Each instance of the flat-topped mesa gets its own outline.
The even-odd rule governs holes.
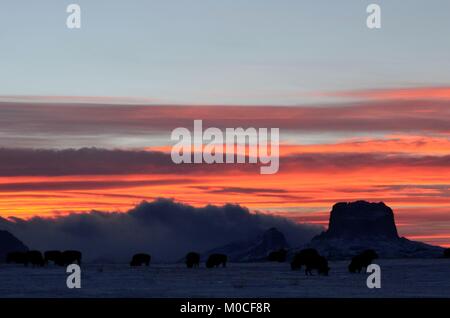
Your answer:
[[[364,201],[357,201],[355,202],[344,202],[336,203],[333,207],[330,216],[329,227],[327,231],[320,236],[329,239],[335,238],[346,239],[362,239],[360,238],[374,239],[395,240],[399,238],[392,209],[387,206],[382,202],[376,203],[371,203]]]
[[[376,203],[371,203],[364,201],[358,201],[349,203],[342,202],[334,205],[331,212],[328,230],[313,238],[307,247],[316,248],[321,254],[331,259],[347,259],[356,255],[367,249],[374,249],[381,258],[430,258],[441,257],[443,252],[443,248],[426,244],[422,242],[411,241],[403,237],[399,237],[395,223],[392,209],[387,206],[382,202]]]

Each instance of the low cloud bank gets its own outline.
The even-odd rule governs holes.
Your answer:
[[[146,252],[152,254],[154,260],[162,262],[178,260],[190,250],[202,252],[233,241],[251,238],[272,227],[276,227],[284,233],[289,243],[293,246],[301,245],[320,232],[321,228],[311,225],[297,224],[285,218],[281,217],[251,212],[247,209],[238,205],[215,206],[211,205],[199,208],[179,203],[169,199],[159,199],[152,202],[144,202],[125,213],[95,211],[52,218],[35,217],[29,220],[0,218],[0,228],[10,231],[32,249],[46,250],[55,249],[77,249],[83,251],[85,261],[106,261],[123,262],[128,261],[133,253]]]

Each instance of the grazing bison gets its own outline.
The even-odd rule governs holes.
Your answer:
[[[349,271],[349,272],[353,273],[357,272],[360,273],[363,268],[367,268],[367,266],[371,264],[373,260],[378,258],[378,257],[377,253],[373,250],[372,249],[368,249],[357,255],[353,257],[351,262],[348,267]]]
[[[80,251],[72,250],[68,250],[61,253],[61,259],[59,263],[60,264],[63,266],[67,266],[71,264],[75,264],[81,265],[82,254]]]
[[[450,248],[446,248],[448,249],[445,249],[443,254],[444,258],[450,258]]]
[[[305,266],[305,275],[312,275],[312,270],[315,269],[317,270],[319,274],[328,275],[330,269],[328,265],[328,262],[325,257],[319,255],[316,249],[309,248],[300,251],[300,252],[295,254],[293,259],[291,263],[291,270],[300,270],[303,265]]]
[[[287,255],[287,250],[285,249],[281,249],[274,251],[270,252],[267,259],[272,262],[279,262],[281,263],[286,261]]]
[[[316,258],[320,256],[316,249],[308,248],[302,250],[294,255],[293,259],[291,262],[291,269],[293,270],[297,270],[301,269],[301,267],[305,265],[306,267],[307,260]]]
[[[317,273],[323,275],[328,276],[330,268],[328,265],[328,261],[325,257],[321,256],[318,256],[320,257],[314,259],[309,263],[306,264],[306,268],[305,273],[312,275],[312,270],[315,269],[319,272]]]
[[[28,266],[28,264],[30,264],[34,267],[35,266],[44,266],[44,259],[41,252],[39,251],[34,250],[30,251],[27,251],[26,254],[26,261],[25,265]]]
[[[144,264],[147,266],[149,266],[151,260],[151,256],[148,254],[142,253],[138,253],[140,254],[135,254],[132,258],[131,263],[130,261],[130,266],[140,266]]]
[[[30,263],[33,267],[36,266],[44,266],[45,262],[41,252],[40,251],[32,250],[33,251],[21,252],[12,252],[7,254],[6,261],[8,264],[12,263],[19,264],[23,264],[27,267]]]
[[[208,258],[206,265],[207,268],[219,267],[221,265],[224,267],[226,267],[227,259],[227,255],[221,254],[211,254]]]
[[[62,266],[63,265],[62,252],[54,250],[50,251],[45,251],[44,254],[44,259],[45,265],[49,265],[49,261],[51,261],[56,265]]]
[[[6,258],[6,262],[9,264],[13,263],[18,264],[22,264],[27,265],[27,252],[11,252],[7,254]]]
[[[200,259],[200,254],[195,252],[191,252],[186,255],[185,262],[188,268],[199,267]]]

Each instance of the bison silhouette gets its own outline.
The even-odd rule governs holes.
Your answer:
[[[11,263],[27,265],[28,264],[27,259],[27,252],[11,252],[7,254],[6,259],[6,263],[11,264]]]
[[[133,255],[132,259],[129,265],[133,267],[145,265],[148,266],[150,265],[151,257],[149,254],[142,253],[138,253],[138,254]]]
[[[26,251],[26,262],[25,264],[27,267],[29,263],[30,264],[34,267],[37,266],[41,267],[45,265],[44,259],[41,252],[36,250]]]
[[[300,270],[302,266],[306,266],[306,264],[308,260],[316,258],[320,256],[316,249],[309,248],[308,249],[304,249],[294,255],[293,259],[291,262],[291,269],[294,270]]]
[[[50,261],[54,263],[56,265],[63,266],[62,252],[61,251],[53,250],[51,251],[45,251],[44,254],[44,259],[45,265],[48,265]]]
[[[448,248],[444,250],[443,254],[444,258],[450,258],[450,248]]]
[[[326,258],[322,256],[320,256],[316,249],[308,248],[301,251],[295,254],[291,263],[291,270],[300,270],[302,266],[305,266],[305,275],[313,275],[312,272],[314,269],[318,271],[318,273],[323,275],[328,276],[329,270],[328,262]]]
[[[188,268],[199,267],[200,259],[200,254],[195,252],[190,252],[186,255],[185,260],[186,265]]]
[[[81,252],[71,250],[62,252],[58,251],[46,251],[43,256],[41,252],[36,250],[33,250],[25,252],[12,252],[7,254],[7,263],[23,264],[27,267],[30,263],[33,267],[38,266],[43,266],[49,263],[49,261],[53,261],[57,265],[62,266],[66,266],[75,263],[81,266]]]
[[[223,266],[221,267],[226,267],[227,259],[227,255],[223,254],[211,254],[208,258],[206,262],[206,267],[209,268],[218,267],[221,265]]]
[[[378,257],[377,253],[373,250],[372,249],[368,249],[357,255],[353,257],[351,262],[348,267],[349,271],[349,272],[354,273],[356,272],[361,273],[362,269],[365,268],[373,262],[373,260],[378,258]]]
[[[282,248],[278,250],[270,252],[267,258],[268,261],[275,262],[279,262],[281,263],[286,261],[287,255],[287,250]]]
[[[71,264],[75,264],[81,265],[82,254],[80,251],[72,250],[68,250],[61,253],[61,261],[58,263],[61,264],[64,266],[67,266]]]

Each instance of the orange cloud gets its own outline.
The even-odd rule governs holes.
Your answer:
[[[142,151],[117,150],[92,148],[60,150],[0,149],[0,216],[30,217],[34,215],[54,216],[94,209],[108,211],[125,211],[144,199],[150,200],[160,197],[174,198],[178,201],[194,205],[238,203],[255,210],[283,214],[299,221],[327,224],[329,207],[336,202],[359,200],[384,201],[395,209],[401,233],[409,237],[422,237],[425,241],[449,245],[450,177],[450,106],[447,88],[428,89],[364,92],[366,98],[378,100],[372,103],[363,103],[346,106],[302,107],[252,107],[229,106],[217,107],[180,106],[86,105],[37,105],[0,103],[0,125],[13,146],[17,144],[17,136],[46,136],[61,149],[68,137],[75,139],[92,138],[101,145],[106,144],[112,148],[118,136],[129,139],[163,133],[179,126],[191,127],[193,119],[202,118],[207,126],[222,127],[280,127],[291,138],[281,145],[280,173],[273,175],[260,175],[257,168],[247,165],[174,165],[170,160],[168,143]],[[298,141],[304,132],[314,134],[328,134],[333,141],[337,132],[350,132],[353,137],[330,143],[302,144]],[[32,137],[27,137],[32,144],[36,142]],[[388,103],[383,99],[395,99]]]
[[[422,87],[404,88],[382,89],[377,89],[361,90],[341,92],[329,93],[323,94],[327,96],[346,97],[367,99],[386,100],[450,100],[450,87],[442,86],[444,87]]]
[[[445,135],[441,136],[425,136],[403,135],[389,135],[383,138],[375,138],[371,137],[347,139],[340,142],[328,144],[296,145],[283,144],[280,148],[280,154],[285,155],[307,153],[394,153],[440,155],[450,154],[450,137]]]

